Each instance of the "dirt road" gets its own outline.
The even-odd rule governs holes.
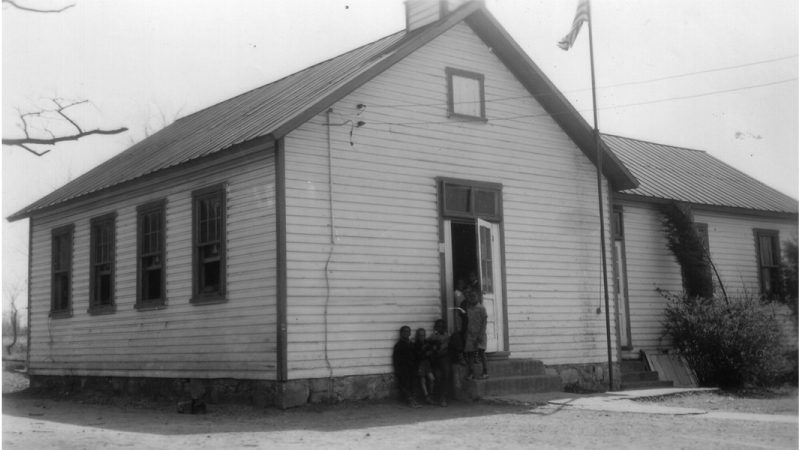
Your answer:
[[[391,402],[309,406],[284,412],[273,409],[255,411],[247,407],[211,406],[209,414],[193,416],[176,414],[170,405],[135,404],[98,405],[11,395],[3,398],[3,449],[92,449],[96,448],[175,449],[325,448],[338,449],[504,449],[525,448],[548,449],[747,449],[798,448],[797,424],[736,420],[698,419],[694,416],[673,416],[580,410],[568,406],[504,404],[451,404],[448,408],[430,407],[413,410]]]

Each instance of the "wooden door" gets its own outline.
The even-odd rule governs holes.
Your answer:
[[[496,352],[504,349],[503,334],[503,299],[501,283],[502,282],[499,245],[499,225],[477,219],[478,232],[477,238],[479,278],[481,283],[482,301],[488,315],[487,328],[487,352]]]

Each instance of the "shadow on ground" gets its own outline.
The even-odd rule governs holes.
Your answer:
[[[201,415],[178,415],[173,402],[158,402],[120,397],[107,398],[100,402],[95,398],[65,395],[57,396],[34,392],[29,390],[3,395],[3,415],[85,427],[92,427],[123,432],[142,432],[165,435],[180,435],[246,432],[290,431],[294,430],[328,432],[465,419],[474,417],[523,414],[554,415],[565,407],[499,402],[451,403],[446,407],[434,406],[412,409],[399,402],[391,401],[363,401],[334,404],[312,404],[284,411],[275,408],[257,409],[249,406],[231,405],[208,405],[208,413]]]

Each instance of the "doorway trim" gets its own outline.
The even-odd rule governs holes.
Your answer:
[[[503,300],[501,310],[503,325],[502,338],[503,342],[501,352],[505,353],[509,352],[509,336],[508,303],[505,251],[505,238],[503,214],[503,197],[502,193],[503,185],[499,183],[443,177],[436,177],[437,193],[440,269],[441,312],[447,324],[448,328],[452,327],[452,315],[448,309],[453,295],[453,280],[448,276],[452,271],[452,249],[447,247],[452,245],[450,237],[451,231],[449,225],[452,221],[465,221],[474,220],[479,218],[499,225],[499,246],[501,275],[500,280]],[[446,204],[445,194],[447,186],[452,186],[469,189],[470,194],[478,193],[483,195],[489,193],[495,193],[494,202],[495,207],[493,213],[486,210],[476,212],[474,195],[469,196],[467,202],[468,206],[466,211],[449,208]]]

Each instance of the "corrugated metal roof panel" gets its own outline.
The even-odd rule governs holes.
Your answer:
[[[798,213],[798,201],[778,191],[739,171],[702,151],[670,146],[610,135],[603,135],[603,139],[639,181],[639,188],[620,191],[624,193],[708,205],[734,207],[766,211],[793,213]]]

